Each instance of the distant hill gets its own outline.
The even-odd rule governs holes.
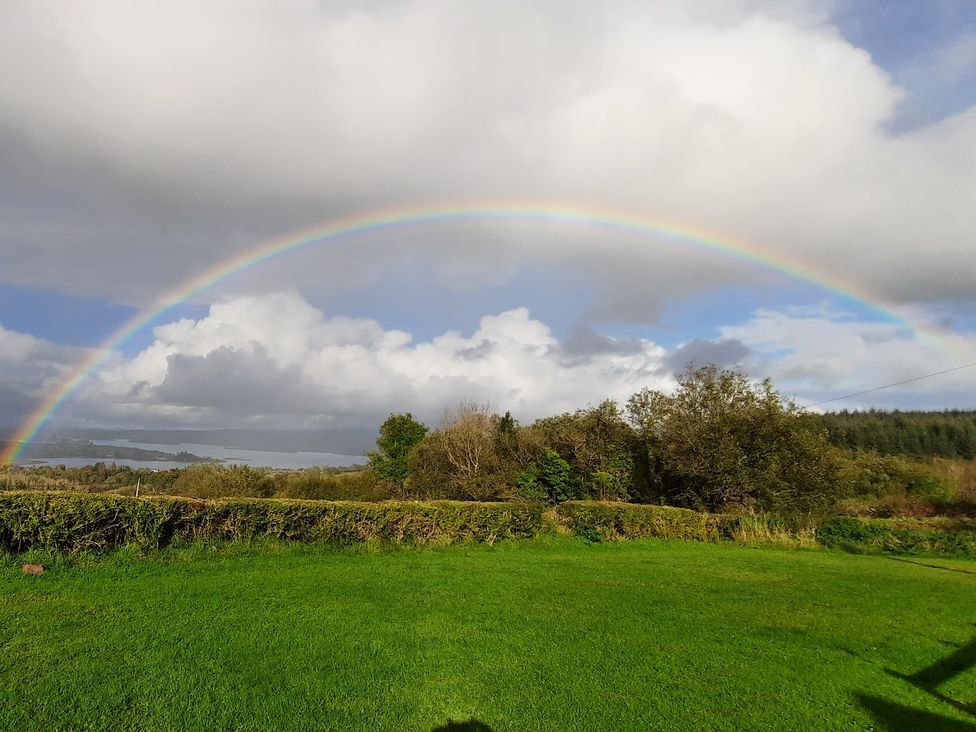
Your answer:
[[[21,459],[28,463],[33,460],[79,458],[108,461],[123,460],[146,461],[144,462],[164,461],[188,464],[207,462],[223,462],[219,459],[202,457],[186,452],[170,453],[162,451],[144,449],[132,447],[97,445],[90,442],[79,440],[61,440],[53,442],[32,443],[21,455]]]
[[[823,414],[818,417],[833,444],[851,449],[875,450],[883,454],[902,454],[915,457],[936,457],[959,458],[970,460],[976,458],[976,410],[950,410],[938,412],[894,411],[890,412],[871,410],[867,411],[846,411]]]
[[[102,429],[96,428],[64,431],[59,433],[58,437],[86,440],[105,440],[126,439],[136,442],[169,445],[185,443],[207,445],[247,450],[282,452],[321,452],[358,456],[375,447],[377,432],[376,428],[347,428],[304,430],[255,430],[221,429],[206,430]]]

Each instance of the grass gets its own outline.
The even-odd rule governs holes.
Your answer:
[[[571,539],[448,548],[333,551],[308,546],[230,547],[203,558],[199,547],[142,558],[123,551],[104,559],[56,563],[40,578],[20,574],[20,558],[0,557],[0,728],[12,730],[232,730],[432,730],[449,722],[476,720],[492,730],[703,729],[976,729],[976,665],[976,561],[911,559],[729,545],[639,541],[590,545]],[[928,667],[928,676],[902,678]]]

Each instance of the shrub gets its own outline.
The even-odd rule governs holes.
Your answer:
[[[546,470],[545,461],[551,461],[553,452],[565,463],[565,472],[548,487],[551,498],[558,501],[578,499],[625,500],[631,497],[637,471],[635,458],[639,453],[640,443],[634,430],[624,418],[619,406],[613,400],[607,400],[595,407],[538,420],[526,432],[543,447],[536,456],[542,475]]]
[[[246,497],[270,497],[276,492],[273,477],[267,472],[240,465],[224,466],[213,464],[200,464],[183,470],[171,488],[172,494],[194,498]]]
[[[516,472],[513,479],[513,497],[520,500],[537,501],[549,501],[549,496],[545,488],[539,479],[538,469],[534,466],[530,466],[529,468]]]
[[[950,500],[957,488],[957,481],[939,471],[936,466],[912,461],[900,456],[861,452],[855,453],[844,461],[841,477],[846,483],[849,494],[853,496],[870,496],[877,497],[910,495],[937,504]]]
[[[406,487],[407,495],[423,499],[444,498],[480,501],[501,500],[508,490],[499,449],[499,425],[502,418],[492,412],[490,406],[463,403],[454,410],[446,412],[440,428],[430,433],[411,449],[408,462],[410,474]]]
[[[951,524],[939,523],[906,525],[890,519],[864,519],[848,517],[840,517],[824,523],[816,530],[816,538],[823,546],[844,548],[850,550],[905,554],[928,554],[952,556],[976,556],[976,531],[964,525],[962,529],[956,530]]]
[[[681,539],[703,541],[719,539],[719,533],[715,524],[708,515],[687,509],[662,506],[580,501],[571,501],[559,505],[556,510],[560,521],[575,534],[592,541],[600,541],[635,538]]]
[[[335,472],[318,468],[311,468],[297,472],[277,475],[275,497],[311,500],[341,500],[374,502],[394,498],[399,492],[398,486],[381,478],[378,474],[369,469],[345,472]]]

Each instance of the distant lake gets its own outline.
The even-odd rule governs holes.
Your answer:
[[[119,447],[131,447],[172,453],[186,452],[202,457],[222,459],[225,463],[247,465],[253,467],[266,467],[288,469],[296,469],[319,466],[337,467],[365,464],[367,457],[361,456],[314,452],[283,452],[248,450],[209,445],[188,443],[174,444],[160,444],[136,442],[123,439],[109,440],[92,440],[92,444]],[[35,465],[64,465],[68,467],[81,467],[99,462],[112,463],[137,468],[153,468],[157,469],[184,468],[189,464],[170,461],[117,460],[92,458],[61,458],[53,457],[29,461]]]

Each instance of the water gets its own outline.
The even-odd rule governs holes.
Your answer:
[[[159,444],[135,442],[124,439],[110,440],[92,440],[92,444],[119,447],[129,447],[160,451],[173,454],[181,452],[191,453],[200,457],[221,459],[227,464],[239,464],[254,467],[266,467],[288,469],[296,469],[319,466],[348,466],[365,464],[366,460],[364,456],[345,455],[321,452],[283,452],[248,450],[210,445],[186,443],[176,444]],[[64,465],[68,467],[81,467],[99,462],[112,463],[137,468],[171,469],[188,467],[188,463],[168,461],[117,460],[93,458],[61,458],[53,457],[29,461],[35,465]]]

